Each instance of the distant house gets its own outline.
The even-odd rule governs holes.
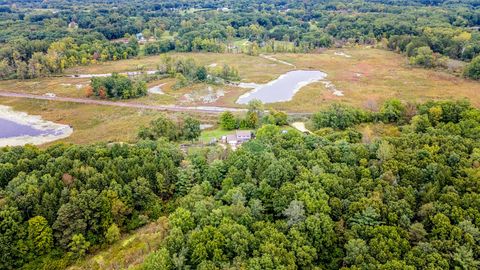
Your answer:
[[[140,44],[145,44],[147,41],[142,33],[138,33],[134,36],[136,36],[136,38]]]
[[[230,134],[222,137],[222,139],[225,143],[229,144],[233,148],[235,148],[243,143],[248,141],[252,139],[252,135],[251,131],[246,131],[239,130],[235,131],[235,134]]]
[[[78,24],[74,21],[71,21],[68,25],[69,30],[70,29],[74,29],[78,28]]]
[[[114,43],[119,43],[128,44],[129,42],[129,38],[118,38],[120,39],[115,39],[110,42]]]
[[[217,11],[226,12],[230,11],[230,9],[226,7],[222,7],[224,8],[217,8]]]
[[[236,135],[232,134],[230,134],[225,137],[225,142],[229,144],[232,147],[236,147],[238,143],[238,141]]]
[[[252,135],[251,131],[245,131],[237,130],[235,134],[236,137],[238,142],[241,143],[251,140],[252,136]]]

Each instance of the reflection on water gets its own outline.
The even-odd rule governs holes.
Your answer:
[[[13,111],[11,107],[0,105],[0,147],[11,146],[17,146],[29,144],[38,145],[65,138],[71,135],[73,131],[72,127],[43,120],[40,116],[30,115],[23,112]]]
[[[275,80],[263,85],[258,85],[251,91],[239,97],[236,103],[245,104],[254,99],[260,100],[264,103],[270,103],[287,101],[291,100],[297,91],[301,88],[311,83],[319,81],[326,77],[326,73],[319,71],[296,70],[288,72]]]
[[[0,118],[0,138],[7,138],[23,136],[30,136],[51,135],[55,135],[55,130],[43,130],[37,129],[28,125],[20,124],[6,119]]]

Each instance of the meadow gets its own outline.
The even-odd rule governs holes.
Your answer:
[[[275,104],[275,108],[290,111],[315,111],[320,107],[333,102],[339,102],[362,108],[373,109],[387,99],[396,98],[406,102],[420,103],[429,100],[440,100],[467,99],[475,106],[480,106],[480,99],[476,92],[480,89],[480,82],[465,79],[454,75],[446,71],[420,68],[410,66],[404,56],[385,50],[369,48],[351,48],[339,50],[329,50],[319,54],[289,54],[275,55],[276,58],[295,64],[298,69],[317,69],[328,73],[326,80],[332,82],[335,88],[343,92],[344,96],[340,97],[333,95],[331,91],[327,91],[322,83],[317,83],[306,86],[295,95],[292,101],[281,104]],[[351,57],[336,55],[340,51]]]
[[[65,124],[72,126],[74,131],[70,137],[51,143],[52,144],[59,142],[82,144],[86,144],[100,142],[132,142],[136,141],[139,127],[148,125],[150,121],[166,113],[155,111],[124,108],[109,106],[104,106],[40,100],[9,98],[0,97],[0,104],[10,106],[15,110],[26,112],[32,115],[39,115],[44,119],[58,123]],[[212,124],[216,123],[216,119],[213,115],[199,114],[190,114],[199,119],[204,123]],[[168,113],[169,118],[183,117],[183,113]]]
[[[280,54],[270,55],[275,58],[296,65],[294,67],[257,56],[251,56],[243,54],[195,53],[172,53],[171,57],[192,58],[199,64],[213,68],[226,64],[234,67],[238,70],[243,82],[264,83],[274,80],[286,72],[294,69],[319,70],[328,73],[326,80],[332,83],[334,88],[342,92],[345,96],[337,96],[321,82],[313,83],[302,88],[294,97],[292,101],[270,104],[266,107],[293,112],[313,112],[333,102],[338,102],[364,108],[373,109],[387,99],[396,98],[408,102],[421,102],[426,100],[457,99],[467,98],[474,106],[480,106],[480,100],[475,90],[480,89],[480,83],[456,76],[446,71],[411,67],[404,56],[393,52],[374,48],[358,47],[359,48],[332,49],[310,54]],[[147,104],[208,105],[215,106],[242,107],[235,102],[239,96],[249,90],[226,85],[195,84],[179,89],[172,89],[176,79],[168,78],[149,82],[148,87],[162,85],[163,95],[151,95],[130,102],[139,102]],[[53,93],[59,96],[78,97],[85,97],[84,87],[89,84],[89,79],[62,76],[20,81],[16,80],[0,81],[0,90],[40,94]],[[163,56],[151,56],[87,66],[81,66],[67,70],[64,75],[83,74],[93,74],[142,70],[153,70],[157,68]],[[220,91],[224,94],[214,101],[204,102],[201,97],[210,92]]]
[[[302,88],[291,101],[265,105],[267,109],[272,108],[289,112],[314,112],[332,103],[337,102],[374,110],[386,99],[397,98],[405,102],[419,103],[428,100],[468,99],[474,106],[480,106],[480,97],[476,94],[480,87],[480,83],[462,78],[443,71],[411,67],[404,56],[388,51],[363,47],[336,50],[332,49],[313,54],[274,54],[274,58],[293,64],[295,67],[261,57],[241,54],[193,53],[174,53],[173,57],[191,57],[199,64],[207,66],[227,64],[236,68],[239,72],[243,82],[266,83],[293,69],[318,70],[328,73],[326,80],[332,83],[335,89],[343,92],[344,96],[337,96],[321,82],[313,83]],[[134,141],[139,127],[147,124],[161,112],[104,106],[42,101],[14,98],[0,98],[0,104],[12,106],[14,109],[41,116],[48,120],[73,126],[75,133],[64,142],[81,143],[122,141],[127,142]],[[155,69],[162,56],[153,56],[68,69],[65,76],[50,77],[21,81],[17,80],[0,81],[0,90],[44,95],[51,92],[58,96],[77,97],[85,97],[84,87],[88,84],[90,79],[66,77],[66,75],[135,71],[141,65],[144,70]],[[160,85],[165,94],[161,95],[151,94],[143,98],[127,101],[155,105],[175,104],[189,106],[195,105],[208,106],[242,107],[235,102],[239,96],[249,90],[227,85],[194,84],[180,89],[174,89],[175,78],[168,78],[149,82],[148,87]],[[202,97],[212,92],[222,92],[218,99],[208,103],[203,102]],[[205,123],[216,124],[216,115],[195,115]],[[179,113],[171,113],[175,118]],[[205,139],[211,139],[210,135]]]

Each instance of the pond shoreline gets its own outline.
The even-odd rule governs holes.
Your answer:
[[[258,99],[264,103],[271,103],[291,101],[296,93],[302,88],[307,85],[324,80],[328,76],[325,72],[314,70],[293,70],[281,75],[276,79],[264,84],[243,83],[239,85],[239,87],[246,88],[253,88],[252,90],[240,96],[235,103],[240,104],[246,104],[253,99]],[[299,80],[296,76],[307,76],[307,77]],[[279,86],[274,86],[279,83]],[[287,81],[291,79],[291,82]],[[265,93],[260,93],[262,91]]]
[[[22,126],[27,126],[38,131],[44,131],[44,133],[37,136],[23,135],[4,138],[0,138],[0,147],[11,146],[20,146],[28,144],[39,145],[51,142],[68,137],[73,133],[73,128],[67,125],[59,124],[42,119],[41,116],[31,115],[24,112],[14,111],[11,107],[0,105],[0,119],[4,119]]]

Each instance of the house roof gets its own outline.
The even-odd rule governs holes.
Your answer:
[[[237,141],[237,136],[233,134],[228,134],[226,140],[227,138],[227,142],[236,141]]]
[[[251,133],[252,132],[248,131],[237,130],[236,132],[236,136],[239,137],[251,137]]]

